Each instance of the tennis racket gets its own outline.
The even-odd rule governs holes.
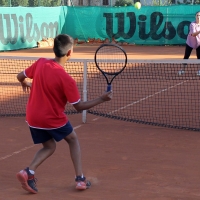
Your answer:
[[[96,50],[95,54],[95,58],[94,58],[96,66],[103,75],[105,78],[107,82],[107,91],[110,91],[112,88],[111,84],[115,77],[121,73],[125,68],[127,63],[127,55],[123,48],[122,49],[119,45],[108,43],[110,44],[103,44]]]

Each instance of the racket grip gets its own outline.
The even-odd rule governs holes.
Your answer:
[[[108,85],[107,88],[107,93],[109,90],[110,92],[112,88],[111,85]]]

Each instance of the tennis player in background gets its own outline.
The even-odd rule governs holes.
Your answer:
[[[42,148],[38,151],[29,166],[16,174],[17,178],[21,184],[22,188],[32,193],[37,193],[38,191],[34,175],[36,170],[47,158],[53,154],[56,148],[56,143],[63,139],[68,143],[71,157],[75,171],[75,177],[76,189],[81,190],[89,188],[91,184],[84,176],[81,161],[81,152],[79,142],[76,134],[73,128],[64,112],[66,103],[68,102],[72,104],[77,111],[87,110],[92,107],[112,99],[112,91],[103,93],[101,96],[93,100],[85,102],[81,101],[75,80],[64,70],[63,66],[70,58],[73,52],[73,40],[69,35],[61,34],[54,39],[54,45],[53,50],[55,54],[55,59],[51,59],[39,58],[36,62],[26,69],[18,74],[17,78],[21,84],[24,92],[30,92],[30,96],[27,104],[26,115],[26,120],[30,129],[30,130],[34,144],[42,144]],[[27,78],[33,79],[32,84],[25,79]]]
[[[189,29],[189,33],[187,37],[185,49],[184,59],[189,59],[190,56],[193,49],[196,49],[196,53],[197,59],[200,59],[200,12],[198,12],[200,11],[196,12],[195,17],[196,17],[195,21],[191,22]],[[179,75],[183,74],[186,72],[184,71],[187,64],[184,64],[184,68],[183,69],[179,71]],[[200,71],[198,71],[197,74],[198,75],[200,76]]]

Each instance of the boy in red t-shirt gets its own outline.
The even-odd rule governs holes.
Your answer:
[[[90,101],[82,102],[75,81],[68,73],[66,73],[63,67],[65,63],[69,60],[73,50],[73,40],[69,35],[61,34],[54,39],[54,45],[53,49],[55,54],[55,59],[49,59],[41,58],[32,65],[17,75],[17,78],[21,84],[24,92],[28,92],[31,87],[30,96],[27,104],[26,115],[26,120],[29,126],[34,144],[39,144],[40,142],[43,146],[36,154],[29,166],[17,174],[17,178],[24,189],[32,193],[38,193],[34,176],[36,168],[50,156],[53,154],[56,148],[56,143],[63,139],[69,144],[71,158],[74,166],[76,177],[75,176],[76,189],[81,190],[89,188],[91,184],[84,176],[83,174],[81,162],[81,155],[79,143],[77,136],[64,112],[65,106],[67,102],[71,103],[77,111],[86,110],[103,102],[111,100],[112,96],[112,92],[106,92],[100,97]],[[34,79],[32,83],[26,81],[26,78]]]

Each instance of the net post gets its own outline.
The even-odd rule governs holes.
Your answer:
[[[83,101],[87,101],[87,62],[89,61],[85,60],[83,62],[84,66],[83,67]],[[86,123],[86,121],[87,115],[86,117],[87,111],[85,110],[83,110],[82,115],[82,122],[85,123]]]

